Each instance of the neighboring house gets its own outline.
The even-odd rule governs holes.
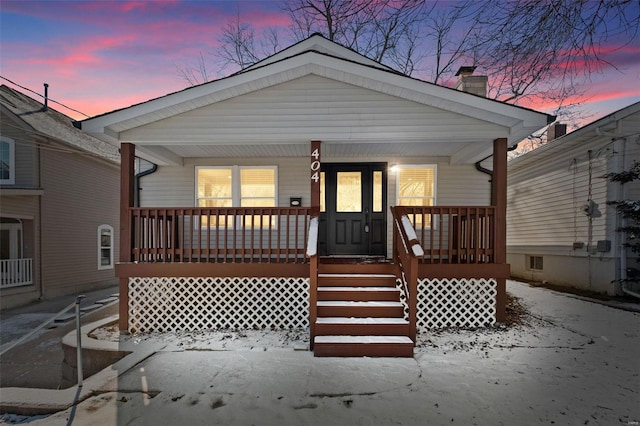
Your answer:
[[[621,293],[620,284],[614,281],[625,277],[626,269],[635,266],[634,254],[624,246],[625,234],[615,231],[622,225],[621,218],[606,201],[629,199],[640,200],[640,182],[635,181],[624,185],[609,182],[602,177],[608,173],[629,170],[634,160],[640,160],[640,102],[626,107],[568,134],[559,137],[537,149],[508,162],[508,203],[507,215],[508,233],[508,261],[511,265],[512,276],[613,295]],[[638,288],[629,290],[638,292]]]
[[[554,120],[548,115],[407,77],[316,34],[234,75],[80,122],[82,130],[120,148],[122,155],[121,256],[115,272],[121,280],[120,329],[136,331],[233,327],[309,327],[315,355],[411,355],[416,330],[453,325],[470,326],[488,325],[504,318],[506,265],[506,148]],[[140,207],[134,207],[134,159],[137,155],[158,165],[141,179]],[[494,153],[494,184],[475,168],[475,163]]]
[[[3,84],[0,88],[0,153],[2,164],[0,180],[0,228],[1,232],[0,287],[1,305],[3,309],[61,295],[81,293],[116,283],[114,261],[118,259],[119,209],[119,155],[116,148],[93,138],[74,127],[72,119]]]

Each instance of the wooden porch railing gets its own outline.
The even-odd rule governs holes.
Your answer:
[[[489,263],[495,263],[495,231],[495,206],[443,206],[421,207],[405,206],[404,210],[416,230],[418,239],[425,250],[424,254],[420,259],[420,263],[484,264]]]
[[[283,207],[261,208],[130,208],[131,262],[146,263],[202,262],[211,263],[307,263],[306,250],[311,208],[301,207]]]
[[[407,215],[405,208],[401,206],[391,207],[393,219],[393,261],[397,266],[402,284],[402,288],[408,308],[409,332],[409,337],[416,343],[417,323],[417,301],[418,291],[417,287],[418,273],[418,259],[425,254],[418,240],[414,229]]]

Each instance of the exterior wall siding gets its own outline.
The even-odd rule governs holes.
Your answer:
[[[160,166],[155,173],[141,178],[140,206],[145,207],[184,207],[195,206],[195,166],[263,165],[267,166],[274,165],[278,166],[278,205],[282,207],[289,206],[289,197],[302,197],[302,206],[310,206],[309,158],[201,158],[197,159],[185,159],[185,166]],[[473,205],[486,206],[490,205],[490,185],[488,176],[477,171],[473,165],[450,166],[447,158],[442,157],[384,158],[378,157],[348,158],[328,157],[323,156],[323,162],[386,162],[390,165],[426,165],[437,164],[437,174],[436,203],[440,205]],[[396,176],[389,171],[387,193],[389,206],[396,204]],[[387,256],[391,257],[392,237],[392,215],[387,209]]]
[[[11,187],[28,188],[38,187],[39,183],[38,174],[38,151],[36,147],[36,140],[28,133],[24,131],[20,124],[13,121],[11,117],[5,114],[1,114],[0,119],[3,124],[1,131],[1,135],[14,140],[15,144],[15,183]]]
[[[640,199],[640,182],[634,182],[626,185],[623,191],[618,184],[609,183],[602,177],[607,173],[629,167],[634,159],[640,158],[640,147],[635,139],[627,142],[613,141],[609,136],[594,136],[581,143],[570,143],[571,139],[539,154],[536,160],[523,164],[510,165],[508,179],[507,234],[508,258],[513,276],[529,280],[540,281],[604,293],[615,294],[619,293],[619,285],[613,281],[620,277],[621,236],[615,230],[620,224],[614,208],[605,203],[623,197],[627,199]],[[640,133],[640,114],[633,114],[619,121],[616,134]],[[597,203],[600,214],[590,218],[583,211],[590,194],[593,201]],[[531,269],[529,260],[531,256],[543,257],[543,270]],[[611,249],[606,252],[598,249],[598,241],[609,241]],[[629,256],[629,264],[636,261]]]
[[[118,259],[119,203],[119,175],[118,166],[95,160],[89,156],[51,151],[42,151],[42,176],[44,191],[42,198],[42,278],[45,291],[45,297],[49,297],[94,289],[117,283],[113,269],[98,270],[97,230],[100,225],[104,224],[112,226],[114,230],[114,259]]]
[[[281,141],[286,140],[339,140],[378,139],[386,134],[390,140],[420,139],[423,135],[436,132],[445,134],[455,127],[457,134],[467,134],[470,140],[481,136],[494,137],[495,128],[488,123],[478,119],[462,116],[379,92],[315,75],[308,75],[287,82],[222,101],[182,114],[125,131],[121,135],[121,140],[142,141],[166,141],[175,145],[181,145],[182,135],[189,132],[191,143],[201,139],[204,143],[255,140]]]

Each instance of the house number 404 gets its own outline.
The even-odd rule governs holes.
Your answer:
[[[320,177],[319,173],[320,165],[319,157],[320,157],[319,151],[320,150],[316,149],[311,153],[311,155],[315,160],[311,162],[311,163],[310,167],[312,172],[313,172],[311,176],[311,180],[317,183],[319,181]]]

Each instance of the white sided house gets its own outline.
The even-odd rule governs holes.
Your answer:
[[[120,329],[136,331],[233,327],[309,328],[315,355],[411,356],[417,330],[455,325],[466,326],[489,325],[504,318],[506,265],[506,149],[550,121],[548,115],[410,78],[316,34],[234,75],[83,121],[81,129],[120,148],[122,154],[121,187],[121,257],[116,269],[121,281]],[[139,156],[159,166],[140,180],[140,207],[134,207],[134,157]],[[474,163],[494,153],[494,186],[474,168]]]
[[[38,300],[69,294],[76,294],[118,284],[114,262],[118,260],[117,248],[119,216],[119,154],[115,147],[92,137],[74,127],[72,119],[9,87],[0,85],[0,231],[0,300],[2,309],[24,305]]]
[[[622,219],[607,201],[640,199],[640,182],[635,181],[623,185],[609,182],[602,177],[608,173],[629,170],[634,161],[640,161],[640,102],[628,106],[570,133],[557,138],[538,149],[509,161],[508,167],[507,252],[512,274],[516,277],[613,295],[625,292],[616,281],[625,277],[629,268],[638,268],[632,252],[624,246],[626,234],[615,230],[623,225]],[[627,288],[638,295],[640,289]]]

